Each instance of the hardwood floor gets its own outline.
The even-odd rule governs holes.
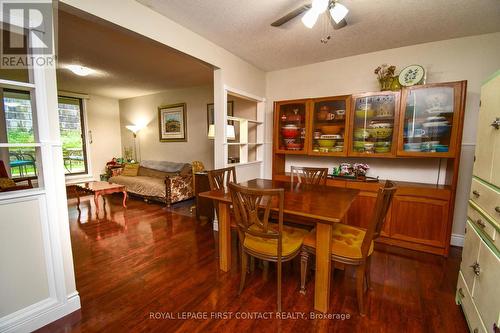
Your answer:
[[[267,317],[276,310],[276,284],[275,272],[271,264],[268,281],[264,280],[259,268],[249,275],[243,293],[238,297],[239,271],[235,269],[228,273],[220,273],[215,255],[213,235],[210,224],[202,225],[189,215],[190,203],[168,209],[158,204],[148,204],[132,198],[127,202],[128,209],[121,208],[121,196],[108,196],[105,216],[96,217],[94,204],[90,197],[82,198],[80,223],[75,199],[69,200],[70,225],[77,287],[80,294],[82,309],[43,328],[39,332],[213,332],[318,332],[467,332],[467,325],[461,310],[453,301],[461,252],[459,248],[453,248],[448,259],[436,256],[392,248],[374,251],[372,262],[372,288],[367,297],[367,316],[362,318],[357,315],[356,291],[353,270],[336,270],[332,275],[332,293],[330,299],[330,314],[343,314],[344,319],[310,319],[313,306],[314,286],[313,271],[309,274],[306,295],[300,295],[300,269],[298,260],[284,266],[283,285],[283,309],[291,319],[260,319],[240,319],[252,316]],[[180,319],[195,312],[207,315],[209,319]],[[209,318],[217,312],[232,319]]]

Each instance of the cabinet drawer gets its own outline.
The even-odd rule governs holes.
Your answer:
[[[482,208],[486,213],[492,217],[495,221],[500,222],[500,192],[488,185],[482,182],[475,178],[473,178],[471,187],[471,191],[470,198]]]
[[[473,300],[470,294],[465,282],[463,278],[462,272],[459,272],[459,276],[457,285],[456,298],[461,305],[469,326],[470,332],[479,333],[488,333],[484,326],[482,322]]]
[[[496,230],[494,226],[483,216],[476,210],[470,202],[469,202],[467,215],[472,222],[489,237],[492,241],[495,240],[496,234]]]
[[[464,280],[471,294],[474,288],[475,274],[472,266],[478,262],[479,253],[479,249],[482,241],[480,237],[472,225],[470,221],[467,221],[466,226],[466,230],[464,241],[464,249],[462,252],[462,259],[460,269]]]

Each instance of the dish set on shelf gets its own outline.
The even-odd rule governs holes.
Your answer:
[[[313,151],[325,153],[332,152],[342,152],[344,148],[344,142],[342,133],[343,133],[345,127],[345,123],[333,124],[327,124],[318,126],[313,135],[314,142]],[[329,106],[324,105],[320,107],[319,111],[316,115],[317,120],[321,122],[337,121],[341,121],[345,120],[345,116],[346,110],[340,109],[332,111]]]
[[[356,125],[353,133],[354,137],[353,148],[355,152],[374,153],[387,153],[391,152],[392,142],[394,111],[394,98],[391,96],[376,96],[358,99],[357,106],[355,111]]]
[[[301,115],[298,109],[294,109],[292,113],[288,114],[288,115],[284,113],[281,117],[281,120],[286,124],[281,127],[281,132],[283,140],[283,143],[287,150],[299,150],[303,149],[303,140],[305,136],[305,130],[302,113]]]
[[[412,119],[405,125],[404,132],[404,136],[405,142],[403,147],[405,151],[418,152],[448,152],[449,145],[441,143],[449,133],[452,127],[449,119],[445,115],[453,115],[453,110],[452,105],[447,103],[448,99],[448,95],[444,93],[435,93],[427,96],[425,100],[428,108],[425,111],[426,117]],[[408,108],[411,110],[415,107],[410,105]]]

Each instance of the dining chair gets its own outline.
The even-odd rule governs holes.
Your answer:
[[[396,184],[388,180],[383,187],[379,188],[373,216],[366,230],[340,223],[333,224],[331,251],[331,261],[356,267],[356,283],[358,307],[360,315],[364,315],[364,288],[366,283],[366,289],[370,288],[370,272],[371,256],[373,252],[374,244],[374,240],[379,237],[390,205],[394,194],[396,190]],[[308,261],[310,254],[315,254],[316,242],[316,231],[314,228],[304,239],[301,255],[301,287],[300,292],[305,295],[305,289]]]
[[[237,224],[240,248],[241,276],[239,294],[243,291],[248,270],[248,256],[268,262],[277,262],[277,304],[278,312],[281,312],[281,295],[282,263],[290,261],[298,255],[302,246],[304,236],[307,234],[307,230],[287,226],[283,226],[284,194],[284,189],[258,189],[245,187],[230,182],[229,187],[232,200],[234,216]],[[270,223],[270,214],[273,207],[278,209],[278,223]]]
[[[208,170],[207,172],[209,183],[210,190],[212,191],[224,189],[228,189],[228,183],[232,182],[236,183],[236,171],[235,166],[212,170]],[[233,216],[230,216],[230,227],[232,232],[236,233],[237,227]],[[217,220],[219,215],[219,210],[218,203],[214,201],[214,206]],[[214,231],[214,239],[218,245],[218,232]],[[235,240],[233,244],[237,249],[236,242],[236,237],[233,237]],[[218,251],[215,252],[218,253]]]
[[[293,184],[296,177],[298,183],[301,183],[317,185],[326,185],[326,183],[328,172],[328,168],[303,167],[291,166],[291,183]]]

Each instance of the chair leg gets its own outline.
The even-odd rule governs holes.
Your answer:
[[[364,304],[363,300],[364,294],[365,269],[365,264],[364,264],[357,266],[356,273],[356,285],[357,297],[359,312],[361,316],[365,316],[364,308]]]
[[[263,280],[266,281],[268,280],[269,262],[267,261],[263,261]]]
[[[247,273],[247,267],[248,255],[243,251],[241,251],[241,276],[239,293],[240,295],[245,285],[245,280]]]
[[[306,294],[305,283],[306,285],[307,269],[308,261],[309,257],[309,253],[307,251],[303,250],[301,252],[301,282],[300,293],[304,295]]]
[[[219,259],[219,250],[218,235],[218,231],[214,230],[213,231],[214,242],[215,248],[215,255],[216,259]]]
[[[370,275],[371,267],[371,256],[369,256],[366,260],[365,274],[366,284],[367,290],[371,289],[371,279]]]
[[[281,312],[281,289],[282,271],[282,265],[281,261],[278,261],[277,264],[277,300],[278,312]]]

